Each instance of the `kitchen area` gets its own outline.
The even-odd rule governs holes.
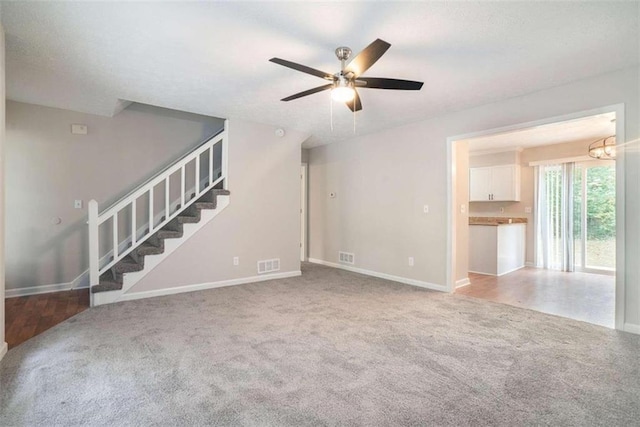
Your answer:
[[[614,326],[615,300],[615,223],[610,219],[615,211],[615,162],[590,156],[590,147],[615,132],[615,115],[607,113],[566,122],[561,122],[510,132],[456,141],[454,161],[456,194],[453,200],[456,213],[455,252],[455,294],[463,295],[521,307],[610,327]]]
[[[522,169],[520,163],[520,151],[508,152],[469,156],[469,273],[500,276],[517,270],[526,266],[527,225],[530,219],[524,215],[513,215],[524,210],[531,212],[531,206],[521,208],[522,186]]]

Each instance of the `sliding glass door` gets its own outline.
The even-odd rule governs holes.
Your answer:
[[[577,269],[581,271],[602,273],[615,271],[615,232],[616,228],[615,219],[615,163],[608,161],[594,161],[576,164],[574,176],[574,211],[575,263]]]

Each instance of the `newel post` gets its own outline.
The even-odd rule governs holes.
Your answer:
[[[224,177],[223,182],[223,187],[226,191],[229,189],[228,182],[229,178],[228,177],[228,152],[229,146],[228,148],[229,142],[229,121],[228,119],[224,121],[224,136],[222,140],[222,144],[221,155],[222,157],[221,162],[222,176]]]
[[[90,275],[89,277],[90,283],[89,281],[90,288],[98,284],[99,282],[99,247],[98,232],[99,228],[98,219],[98,203],[96,200],[92,200],[88,203],[89,247],[89,271]]]

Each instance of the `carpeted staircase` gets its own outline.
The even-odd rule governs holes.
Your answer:
[[[123,282],[124,274],[143,270],[145,256],[150,255],[156,255],[164,253],[164,243],[165,239],[179,238],[183,237],[183,224],[188,223],[198,223],[201,219],[201,210],[206,209],[216,209],[218,196],[225,196],[231,193],[227,190],[213,188],[200,197],[197,201],[188,207],[176,217],[155,233],[147,238],[142,244],[128,255],[114,265],[111,269],[100,276],[99,284],[92,287],[92,293],[120,290],[123,288]],[[194,193],[191,198],[195,197]]]

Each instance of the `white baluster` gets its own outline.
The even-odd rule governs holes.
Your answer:
[[[181,187],[180,191],[181,197],[181,208],[184,207],[185,203],[185,169],[186,165],[184,163],[181,168]]]
[[[170,213],[169,211],[170,207],[170,176],[168,176],[165,181],[165,220],[168,220]]]
[[[152,186],[149,192],[149,235],[151,235],[153,231],[154,227],[154,214],[153,216],[154,208],[154,189]]]
[[[195,191],[196,197],[199,196],[200,192],[200,162],[201,156],[199,153],[196,157],[195,162]]]
[[[137,198],[132,201],[131,207],[132,205],[131,212],[132,213],[131,226],[132,231],[131,242],[132,246],[136,246],[137,236],[137,230],[136,226],[137,212],[136,213],[137,207]]]
[[[209,188],[214,180],[213,175],[213,157],[214,145],[212,145],[209,149],[209,176],[208,180],[209,186]]]
[[[113,257],[114,261],[117,259],[119,250],[118,245],[118,212],[115,212],[113,216]]]

